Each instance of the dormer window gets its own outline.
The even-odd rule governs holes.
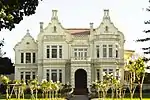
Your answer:
[[[56,32],[57,29],[55,25],[53,28],[53,32]]]
[[[105,32],[108,32],[108,26],[105,26]]]

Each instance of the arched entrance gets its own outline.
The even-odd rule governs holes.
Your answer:
[[[78,69],[75,73],[75,88],[78,89],[86,89],[87,87],[87,72],[83,69]]]

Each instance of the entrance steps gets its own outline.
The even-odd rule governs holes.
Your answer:
[[[74,90],[73,94],[76,95],[88,95],[88,88],[74,88]]]
[[[89,95],[74,95],[68,100],[90,100],[88,96]]]

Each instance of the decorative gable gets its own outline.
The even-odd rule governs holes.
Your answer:
[[[114,34],[118,32],[118,30],[111,21],[110,18],[109,14],[109,10],[104,10],[104,14],[103,19],[99,27],[95,29],[97,35],[98,34],[106,34],[104,33],[109,34]]]
[[[57,10],[52,10],[52,14],[51,21],[46,28],[43,28],[43,22],[40,22],[40,32],[38,36],[38,41],[45,39],[43,40],[47,39],[45,40],[49,39],[48,40],[52,38],[52,37],[59,38],[58,40],[65,40],[64,39],[64,37],[69,37],[71,37],[66,35],[71,35],[67,33],[69,32],[65,30],[59,21],[57,14]],[[55,40],[56,39],[52,39],[51,41]],[[60,39],[60,37],[63,37],[63,38]]]
[[[20,42],[15,45],[14,50],[37,50],[37,44],[32,36],[30,34],[28,29],[27,32],[25,36],[24,36]]]

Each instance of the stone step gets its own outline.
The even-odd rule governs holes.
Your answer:
[[[87,95],[88,93],[88,89],[86,88],[81,88],[83,89],[77,88],[75,88],[73,94],[76,95]]]
[[[73,95],[72,98],[68,99],[71,100],[89,100],[88,96],[86,95]]]

